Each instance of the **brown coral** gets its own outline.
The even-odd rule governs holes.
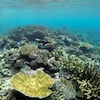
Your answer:
[[[27,45],[22,46],[20,51],[20,55],[24,56],[28,56],[32,51],[36,51],[37,50],[36,46],[31,45],[27,44]]]

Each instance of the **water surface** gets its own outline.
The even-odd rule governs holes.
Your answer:
[[[64,27],[69,28],[75,31],[77,31],[77,33],[84,34],[90,36],[92,35],[95,39],[99,39],[98,36],[100,36],[100,0],[0,0],[0,34],[2,34],[11,29],[19,26],[23,26],[31,24],[37,25],[41,25],[50,27],[55,28],[62,28]]]

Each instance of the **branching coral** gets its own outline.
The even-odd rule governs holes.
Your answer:
[[[66,57],[61,58],[61,62],[63,66],[63,69],[67,70],[69,73],[76,77],[81,76],[78,74],[81,74],[83,70],[82,69],[83,65],[84,67],[84,62],[80,59],[79,59],[74,56],[68,56],[65,58]]]
[[[98,87],[94,87],[89,81],[85,80],[79,81],[78,79],[79,88],[80,88],[83,93],[84,91],[84,95],[85,95],[87,99],[98,99],[96,98],[100,99],[100,86]]]
[[[63,63],[63,69],[64,69],[70,73],[73,78],[73,80],[78,84],[76,85],[80,87],[77,87],[84,93],[84,97],[86,97],[86,99],[100,99],[100,68],[97,66],[96,66],[95,62],[87,60],[88,61],[83,61],[80,59],[76,57],[70,56],[66,57],[68,58],[63,58],[62,65]]]

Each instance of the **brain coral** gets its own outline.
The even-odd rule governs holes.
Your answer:
[[[28,75],[24,73],[20,72],[13,76],[11,80],[11,85],[12,83],[13,88],[25,95],[30,97],[41,98],[39,99],[44,98],[48,96],[53,92],[49,89],[48,88],[52,87],[52,86],[54,83],[54,79],[52,78],[46,73],[42,70],[36,70],[34,74],[32,75]]]
[[[53,87],[53,92],[50,96],[51,98],[49,99],[54,100],[75,100],[76,96],[76,91],[73,86],[73,84],[69,81],[65,79],[61,79],[57,81],[56,81]]]
[[[36,51],[37,50],[36,46],[31,45],[27,44],[27,45],[22,46],[20,51],[20,55],[27,56],[33,51]]]

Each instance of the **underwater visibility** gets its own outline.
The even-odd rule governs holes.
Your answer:
[[[100,100],[100,10],[100,0],[0,0],[0,100]]]

